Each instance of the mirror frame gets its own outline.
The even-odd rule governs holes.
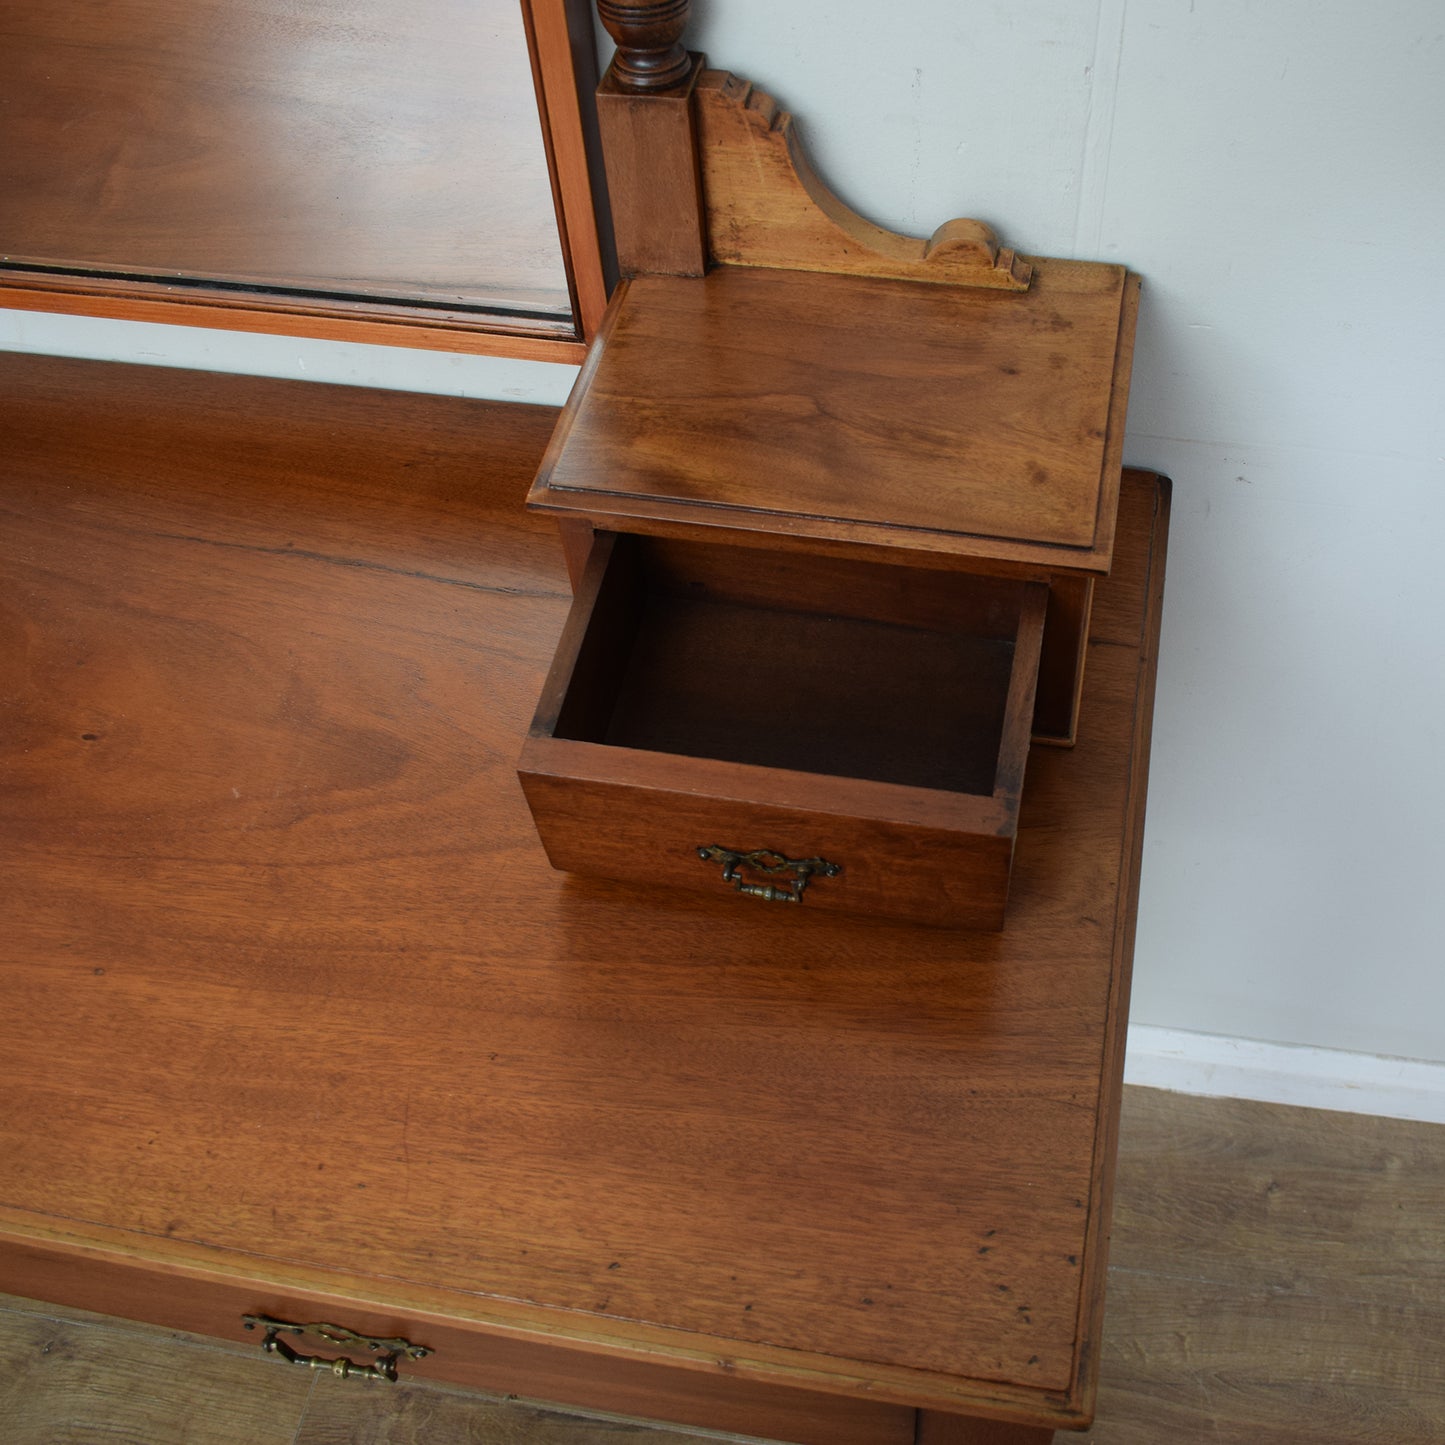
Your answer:
[[[177,288],[158,281],[133,281],[17,269],[0,272],[0,309],[81,315],[579,364],[604,312],[615,271],[595,111],[597,64],[591,0],[518,0],[524,23],[572,311],[571,321],[512,320],[495,314],[393,306],[369,299],[321,300],[280,296],[231,286]]]

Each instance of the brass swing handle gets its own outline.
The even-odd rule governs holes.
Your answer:
[[[719,845],[698,846],[696,851],[701,860],[722,863],[722,879],[742,894],[770,901],[801,904],[803,894],[813,876],[834,877],[842,872],[842,866],[818,857],[803,859],[790,859],[774,850],[762,849],[747,852],[725,848]],[[768,882],[746,882],[738,870],[745,867],[762,874]]]
[[[393,1382],[397,1380],[397,1363],[403,1357],[416,1360],[423,1359],[432,1352],[429,1348],[416,1345],[403,1338],[368,1337],[334,1325],[323,1323],[297,1324],[259,1315],[244,1315],[243,1324],[248,1331],[260,1328],[265,1332],[261,1347],[263,1352],[276,1355],[289,1363],[320,1371],[328,1371],[341,1378],[375,1379]],[[347,1348],[362,1347],[379,1356],[373,1364],[358,1363],[344,1356],[336,1358],[302,1354],[281,1338],[282,1333],[300,1336],[313,1335],[331,1345]]]

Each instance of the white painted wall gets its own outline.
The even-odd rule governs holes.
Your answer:
[[[130,363],[166,366],[540,404],[559,405],[568,395],[577,368],[529,361],[218,330],[204,328],[0,309],[0,350],[96,358]]]
[[[1434,0],[1048,0],[908,0],[885,10],[856,0],[705,0],[695,40],[711,57],[770,91],[799,116],[819,168],[848,200],[894,228],[925,235],[951,214],[980,215],[1022,251],[1126,261],[1146,278],[1126,459],[1173,475],[1176,489],[1133,1014],[1145,1026],[1445,1061],[1445,273],[1445,10]]]
[[[1445,666],[1441,560],[1445,538],[1445,10],[1434,0],[1028,0],[904,0],[881,17],[872,0],[699,0],[693,43],[772,93],[799,116],[821,170],[847,199],[887,225],[924,234],[952,214],[980,215],[1022,251],[1124,260],[1147,278],[1127,460],[1168,471],[1177,483],[1135,990],[1135,1019],[1150,1028],[1445,1062]],[[165,328],[0,315],[0,345],[473,393],[489,384],[463,359]],[[549,397],[567,373],[499,381],[497,395]]]

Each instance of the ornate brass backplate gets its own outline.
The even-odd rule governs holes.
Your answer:
[[[703,861],[717,862],[723,864],[722,881],[732,884],[739,893],[769,901],[800,903],[810,880],[815,876],[832,877],[842,873],[842,866],[818,857],[803,859],[790,859],[775,850],[763,849],[748,851],[735,850],[716,845],[698,846],[696,851]],[[744,868],[760,873],[766,881],[748,883],[739,871]]]
[[[261,1315],[244,1315],[243,1324],[246,1330],[262,1329],[264,1333],[261,1347],[264,1352],[276,1355],[290,1363],[315,1370],[328,1371],[340,1377],[397,1381],[397,1362],[404,1357],[419,1361],[433,1352],[427,1347],[417,1345],[403,1338],[372,1337],[359,1334],[343,1327],[327,1323],[296,1324]],[[300,1354],[280,1337],[284,1334],[299,1336],[314,1336],[329,1345],[344,1348],[361,1348],[370,1351],[378,1357],[373,1364],[358,1363],[344,1356],[336,1358]]]

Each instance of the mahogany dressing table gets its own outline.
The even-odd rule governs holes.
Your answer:
[[[678,28],[611,13],[624,45],[602,97],[624,285],[567,411],[14,356],[0,362],[4,398],[6,1013],[0,1031],[9,1106],[0,1127],[0,1288],[301,1354],[801,1445],[1030,1445],[1089,1422],[1094,1395],[1167,523],[1167,483],[1119,467],[1135,283],[1117,268],[1017,258],[974,223],[952,223],[933,248],[869,230],[821,194],[772,102],[680,51]],[[745,683],[793,676],[811,724],[801,745]],[[858,317],[883,339],[872,352],[828,358]],[[687,202],[646,223],[640,174]],[[873,484],[838,487],[838,460],[862,457]],[[772,854],[839,867],[774,878]],[[739,710],[708,733],[719,700]]]

